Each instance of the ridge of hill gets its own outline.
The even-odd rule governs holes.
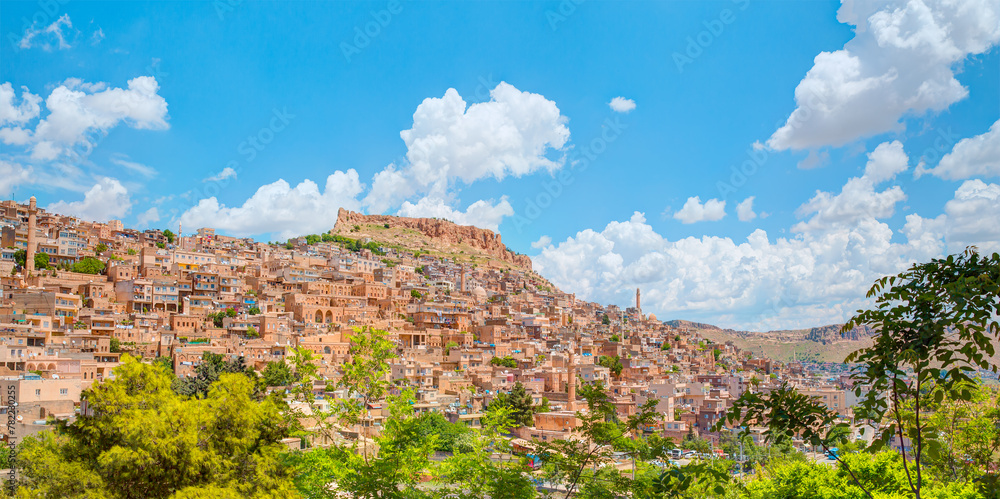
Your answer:
[[[473,226],[463,226],[447,220],[432,218],[413,218],[385,215],[367,215],[340,208],[332,233],[356,239],[367,238],[386,246],[450,258],[457,262],[492,265],[501,268],[513,267],[532,272],[532,263],[530,257],[515,252],[504,245],[500,234]]]
[[[738,347],[775,360],[790,361],[842,362],[849,353],[871,344],[874,331],[866,326],[860,326],[842,333],[842,324],[834,324],[804,329],[758,332],[719,328],[713,325],[681,320],[666,321],[666,324],[676,327],[684,327],[697,331],[701,336],[716,342],[732,341]]]

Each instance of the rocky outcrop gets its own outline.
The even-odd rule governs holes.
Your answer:
[[[507,248],[502,242],[500,234],[473,226],[462,226],[446,220],[427,218],[412,218],[383,215],[367,215],[340,208],[335,228],[339,231],[348,232],[353,225],[377,225],[416,230],[428,237],[451,244],[465,244],[495,258],[528,270],[532,268],[531,259],[526,255],[518,254]]]
[[[806,339],[825,344],[840,341],[858,341],[872,336],[874,332],[869,326],[858,326],[848,331],[841,331],[842,325],[827,325],[829,326],[815,327],[810,329],[806,335]]]

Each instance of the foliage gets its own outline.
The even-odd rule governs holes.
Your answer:
[[[443,497],[476,499],[485,497],[494,498],[531,498],[537,495],[523,462],[523,458],[513,455],[510,440],[504,436],[516,425],[513,421],[514,416],[509,406],[488,412],[482,419],[482,424],[480,430],[470,430],[468,434],[471,438],[464,439],[467,444],[456,450],[454,455],[444,461],[437,470],[436,477],[444,484],[438,492]]]
[[[609,341],[614,342],[619,342],[621,341],[621,337],[617,334],[612,334],[609,339]]]
[[[623,365],[619,356],[598,356],[598,365],[608,368],[615,377],[620,377],[623,369]]]
[[[436,445],[435,450],[443,452],[454,452],[459,445],[471,431],[469,427],[463,424],[451,422],[441,414],[436,412],[428,412],[417,417],[416,425],[424,438],[435,438]]]
[[[102,243],[98,243],[95,247],[94,249],[95,253],[99,254],[104,252],[108,250],[108,246],[106,244]]]
[[[514,369],[518,367],[517,360],[510,356],[500,357],[496,357],[496,356],[490,359],[490,364],[494,366],[500,366],[509,368]]]
[[[867,295],[875,298],[875,308],[860,312],[844,326],[844,332],[865,324],[878,331],[872,345],[850,354],[846,361],[859,363],[852,373],[856,396],[863,397],[855,409],[856,421],[877,429],[868,451],[879,451],[896,438],[909,441],[900,460],[908,491],[920,499],[925,483],[930,483],[924,472],[925,461],[947,461],[945,445],[949,443],[946,431],[935,425],[934,408],[947,397],[949,401],[970,402],[976,397],[968,384],[974,382],[969,373],[978,368],[997,370],[987,359],[996,353],[991,336],[1000,335],[997,319],[1000,309],[1000,254],[982,258],[972,247],[962,254],[915,265],[901,274],[878,279]],[[829,449],[844,441],[850,425],[817,399],[803,395],[788,384],[764,394],[749,391],[743,394],[715,428],[720,430],[724,423],[737,426],[751,422],[768,427],[764,436],[771,442],[797,435],[809,444]],[[865,483],[852,467],[851,460],[837,455],[840,471],[850,475],[855,485],[868,497],[873,497],[877,490]]]
[[[90,274],[100,274],[104,271],[106,266],[104,262],[96,258],[90,257],[85,257],[72,265],[72,271],[74,272]]]
[[[259,338],[260,334],[257,330],[257,329],[252,326],[248,326],[246,333],[246,337],[251,338]]]
[[[911,440],[912,448],[903,450],[903,466],[912,492],[919,499],[924,480],[923,467],[925,457],[939,460],[943,446],[935,432],[927,427],[928,404],[941,402],[946,391],[959,401],[972,400],[971,391],[957,388],[975,381],[970,375],[974,369],[998,369],[988,361],[996,353],[994,342],[1000,333],[1000,253],[985,258],[971,248],[960,254],[915,265],[901,274],[878,279],[867,295],[875,298],[875,308],[861,312],[844,325],[845,332],[863,324],[878,330],[873,345],[850,354],[845,362],[858,362],[864,365],[852,373],[858,395],[862,396],[862,387],[867,390],[856,411],[858,417],[880,426],[871,445],[873,450],[879,449],[895,438]],[[912,419],[904,416],[903,407],[912,403]],[[942,388],[928,399],[927,394],[932,385]]]
[[[656,474],[643,472],[623,473],[615,465],[614,454],[621,453],[627,455],[633,464],[633,470],[642,470],[639,462],[662,458],[673,445],[659,437],[641,438],[643,428],[655,423],[657,399],[652,399],[638,406],[636,414],[622,421],[615,406],[600,383],[581,386],[580,393],[587,400],[588,411],[576,413],[581,424],[573,429],[574,438],[560,439],[549,442],[536,442],[539,454],[543,460],[542,470],[548,481],[560,483],[565,487],[565,499],[578,493],[583,497],[606,497],[610,493],[617,497],[625,496],[648,497],[652,492]]]
[[[768,467],[759,478],[747,483],[747,498],[752,499],[767,499],[777,497],[791,499],[861,499],[867,496],[865,490],[872,491],[872,497],[879,499],[902,499],[910,496],[909,481],[903,468],[901,455],[894,451],[883,451],[876,454],[865,453],[845,455],[843,459],[854,472],[863,489],[849,476],[844,467],[836,468],[808,461],[789,461],[776,463]],[[981,497],[972,485],[928,480],[922,492],[922,497],[941,499],[949,498],[972,499]]]
[[[270,400],[259,402],[252,398],[253,384],[245,375],[223,375],[203,400],[180,396],[171,389],[170,375],[158,368],[124,355],[113,379],[98,383],[82,394],[91,411],[80,415],[72,425],[61,425],[56,432],[45,432],[24,439],[19,461],[22,465],[21,497],[166,498],[180,492],[179,497],[198,497],[191,493],[198,490],[228,491],[229,496],[263,498],[287,497],[294,492],[288,470],[276,459],[282,447],[279,440],[288,434],[278,404]]]
[[[256,381],[256,376],[246,368],[244,358],[240,357],[227,359],[225,355],[208,352],[204,352],[200,363],[194,367],[194,376],[175,378],[172,383],[172,387],[177,394],[199,398],[206,398],[213,384],[218,381],[223,374],[244,374],[251,380]]]
[[[604,314],[601,319],[602,324],[605,325],[610,325],[610,319],[608,315],[606,314]]]
[[[250,315],[258,315],[261,313],[261,309],[257,306],[252,306],[247,310],[247,314]]]
[[[444,349],[444,355],[449,355],[451,349],[459,346],[458,342],[452,341],[448,341],[445,346]]]
[[[413,298],[418,300],[422,298],[422,294],[418,291],[415,289],[411,289],[410,296]]]
[[[176,240],[176,235],[169,229],[165,229],[162,233],[165,238],[167,239],[168,243],[172,243]]]
[[[270,387],[287,386],[293,383],[294,377],[290,366],[286,363],[282,361],[270,361],[261,372],[263,382],[265,386]]]
[[[497,393],[496,397],[491,401],[487,409],[488,412],[495,412],[500,409],[509,412],[510,423],[516,426],[532,426],[533,422],[533,415],[537,412],[543,412],[547,409],[547,399],[544,404],[537,405],[533,405],[533,398],[526,390],[524,386],[521,382],[516,382],[509,393]]]

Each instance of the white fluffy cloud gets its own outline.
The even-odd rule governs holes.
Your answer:
[[[38,123],[34,130],[12,127],[0,129],[0,140],[9,145],[29,146],[33,159],[44,161],[54,160],[71,153],[71,148],[78,147],[88,150],[94,145],[95,141],[113,127],[123,123],[133,128],[160,130],[170,128],[167,119],[167,104],[163,97],[158,95],[159,85],[153,76],[142,76],[128,80],[128,88],[109,88],[103,83],[90,84],[77,79],[70,79],[53,89],[44,102],[49,114]],[[21,105],[14,109],[12,103],[12,94],[8,92],[9,84],[0,88],[0,124],[13,123],[24,124],[38,114],[37,98],[24,89]]]
[[[976,245],[986,251],[1000,250],[1000,227],[997,223],[1000,218],[1000,185],[986,183],[977,179],[965,181],[957,190],[952,200],[947,202],[943,214],[933,219],[927,219],[915,214],[907,216],[903,232],[911,239],[918,239],[936,243],[938,250],[950,253],[959,252],[969,245]]]
[[[704,221],[717,221],[722,219],[725,215],[725,206],[726,202],[718,199],[709,199],[703,205],[698,195],[687,199],[683,207],[672,217],[685,224],[689,224]]]
[[[44,50],[51,51],[53,48],[64,49],[72,48],[66,39],[68,34],[70,34],[72,29],[72,23],[68,14],[64,14],[51,24],[47,26],[39,28],[32,26],[28,28],[18,44],[19,48],[24,49],[28,49],[35,45],[39,45],[38,39],[43,39],[40,45]]]
[[[611,109],[616,112],[621,113],[627,113],[635,109],[636,107],[634,100],[621,97],[614,97],[608,104]]]
[[[240,206],[228,207],[220,203],[216,197],[204,199],[181,215],[180,220],[183,225],[195,228],[210,227],[239,237],[267,233],[277,233],[281,238],[286,238],[330,230],[336,222],[338,208],[357,210],[361,207],[356,197],[364,190],[356,171],[351,169],[346,172],[338,171],[328,176],[322,193],[316,182],[306,179],[293,188],[283,179],[262,186]]]
[[[12,194],[13,190],[19,185],[30,182],[32,172],[30,167],[25,167],[19,164],[0,159],[0,196],[6,197]]]
[[[753,209],[753,203],[756,196],[751,196],[738,204],[736,208],[737,214],[739,220],[745,222],[752,220],[758,216]]]
[[[531,243],[531,247],[537,249],[541,249],[551,244],[552,240],[550,236],[546,235],[542,235],[539,239]]]
[[[137,220],[142,227],[147,227],[151,224],[159,221],[160,217],[159,212],[157,207],[152,207],[137,216]]]
[[[231,167],[225,167],[222,171],[212,176],[203,179],[203,182],[216,182],[227,179],[237,177],[237,172]]]
[[[918,173],[931,173],[942,178],[952,180],[961,180],[976,176],[993,177],[1000,176],[1000,119],[990,127],[986,133],[959,141],[954,147],[952,151],[944,156],[935,168],[928,170],[919,170]]]
[[[83,220],[104,222],[113,219],[120,219],[129,213],[132,203],[128,190],[116,179],[107,177],[102,179],[86,192],[83,200],[71,202],[60,201],[49,205],[46,209],[50,212],[75,216]]]
[[[555,170],[563,165],[562,151],[569,138],[569,131],[556,104],[540,95],[521,91],[502,81],[490,93],[490,101],[467,105],[455,89],[448,89],[443,97],[425,99],[417,108],[413,116],[413,127],[400,133],[407,147],[406,161],[402,164],[391,165],[374,177],[371,190],[364,200],[364,204],[371,212],[382,213],[419,194],[438,199],[447,199],[449,189],[459,180],[467,184],[489,176],[500,181],[508,176],[522,176],[542,169]],[[560,154],[556,159],[548,157],[553,152]]]
[[[40,112],[40,107],[41,97],[37,95],[30,93],[27,87],[21,87],[22,90],[20,103],[15,105],[16,92],[10,82],[6,82],[0,85],[0,126],[11,124],[23,125],[38,116]]]
[[[830,230],[839,227],[851,226],[863,220],[872,221],[893,216],[897,203],[905,200],[906,196],[900,187],[894,186],[882,191],[876,191],[876,185],[891,179],[908,168],[908,158],[899,141],[881,143],[873,152],[869,153],[864,175],[849,179],[839,194],[819,191],[796,211],[799,217],[812,216],[809,220],[799,223],[792,227],[793,232]]]
[[[845,0],[838,12],[838,21],[857,26],[855,37],[846,43],[843,49],[817,55],[811,68],[795,90],[796,108],[786,122],[768,139],[767,146],[777,150],[840,146],[858,139],[904,128],[900,120],[905,116],[943,110],[967,96],[968,91],[954,76],[954,66],[968,56],[986,52],[1000,40],[1000,5],[994,0]]]
[[[629,221],[609,223],[603,230],[586,229],[554,245],[547,244],[533,261],[536,270],[566,291],[583,299],[606,303],[630,304],[636,288],[642,288],[644,308],[663,318],[685,318],[724,326],[757,330],[804,327],[845,321],[859,308],[867,306],[865,293],[876,278],[900,272],[912,263],[960,251],[972,244],[987,252],[1000,251],[1000,185],[970,179],[962,184],[939,217],[927,219],[915,214],[908,215],[901,232],[906,241],[894,240],[894,231],[882,219],[893,215],[897,203],[907,198],[898,185],[878,192],[875,186],[906,170],[907,159],[895,143],[884,143],[869,155],[864,175],[849,179],[838,195],[820,192],[800,208],[798,215],[809,218],[791,228],[795,236],[771,238],[760,228],[741,242],[727,237],[689,237],[672,242],[654,231],[638,211]],[[740,204],[751,207],[752,197]]]
[[[405,201],[396,214],[397,216],[420,218],[438,218],[448,220],[460,225],[470,225],[496,232],[503,218],[515,214],[505,195],[498,203],[494,204],[484,200],[477,201],[469,206],[465,212],[452,208],[443,199],[426,197],[421,199],[415,204]]]
[[[875,150],[868,154],[868,161],[865,168],[865,176],[875,184],[895,178],[900,173],[905,172],[908,168],[908,157],[904,150],[901,142],[896,141],[882,143],[878,145]]]

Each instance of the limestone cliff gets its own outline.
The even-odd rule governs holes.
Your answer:
[[[354,226],[381,226],[390,228],[415,230],[436,241],[454,245],[466,245],[493,258],[527,270],[532,268],[531,259],[526,255],[518,254],[510,250],[502,243],[501,235],[488,230],[470,226],[462,226],[446,220],[427,218],[412,218],[383,215],[367,215],[340,208],[334,231],[347,235]]]

